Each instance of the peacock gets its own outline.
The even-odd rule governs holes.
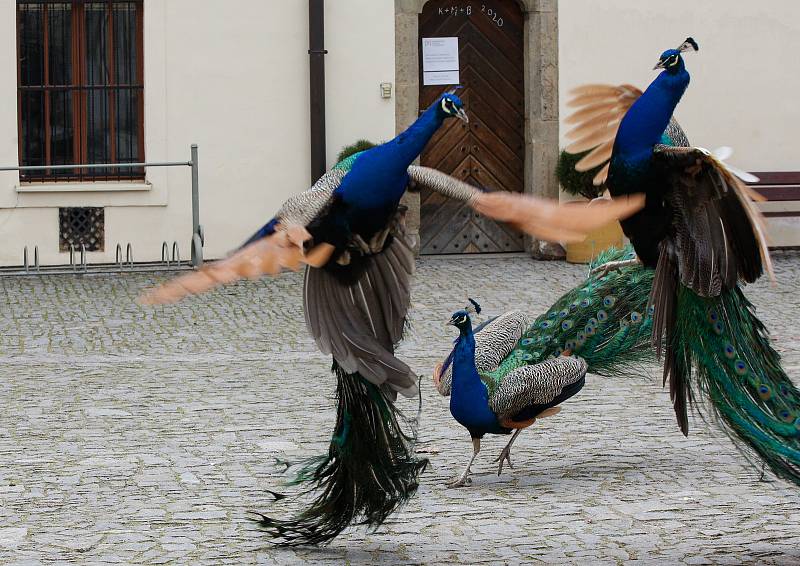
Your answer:
[[[742,290],[741,284],[753,282],[765,272],[773,275],[763,220],[753,201],[757,196],[738,179],[737,173],[709,151],[691,146],[672,114],[691,81],[682,55],[700,50],[694,38],[688,38],[677,48],[663,52],[654,69],[661,72],[643,93],[632,86],[589,85],[577,88],[569,104],[577,109],[566,121],[576,125],[567,135],[576,141],[566,149],[575,153],[591,150],[575,167],[583,171],[602,166],[594,180],[596,184],[605,183],[612,196],[645,192],[645,207],[620,223],[636,254],[601,267],[600,276],[614,269],[628,269],[639,264],[654,270],[648,309],[652,312],[652,343],[659,358],[664,357],[664,384],[668,382],[679,429],[688,435],[688,410],[697,396],[706,395],[729,432],[757,452],[777,475],[800,484],[800,393],[781,368],[779,357],[770,344],[768,334]]]
[[[352,523],[378,528],[392,512],[414,495],[427,461],[414,455],[414,431],[407,432],[407,421],[394,404],[398,393],[411,398],[418,394],[418,379],[409,366],[394,355],[394,349],[402,337],[409,305],[414,256],[404,223],[404,208],[398,203],[410,182],[475,205],[485,197],[481,190],[432,169],[411,165],[443,122],[452,116],[469,123],[461,100],[452,90],[444,93],[408,128],[392,140],[344,159],[318,180],[310,190],[290,198],[273,217],[229,257],[182,276],[144,294],[143,303],[169,303],[245,277],[254,278],[306,265],[303,294],[306,324],[320,351],[333,357],[332,371],[336,377],[337,417],[327,454],[302,463],[294,483],[308,485],[307,492],[316,493],[309,507],[292,519],[278,519],[258,513],[257,518],[277,545],[327,544]],[[575,223],[589,225],[634,212],[642,203],[633,199],[612,204],[600,211],[570,208],[570,215],[559,214],[558,203],[539,201],[547,216],[540,219],[543,235],[565,230],[572,235]]]
[[[452,487],[462,487],[470,484],[471,467],[480,450],[482,437],[487,434],[513,434],[506,446],[494,462],[499,462],[498,475],[502,473],[505,461],[512,468],[511,447],[522,430],[532,425],[536,420],[556,414],[560,411],[559,404],[578,393],[585,384],[586,362],[579,357],[565,356],[554,357],[537,364],[524,365],[510,372],[497,382],[481,380],[476,364],[476,342],[469,312],[480,313],[480,305],[470,298],[471,305],[454,313],[448,323],[459,329],[459,335],[451,355],[445,363],[451,372],[452,394],[450,400],[450,411],[455,419],[470,432],[473,445],[473,454],[462,474],[448,484]],[[526,319],[519,313],[507,313],[491,324],[491,329],[519,327]],[[497,355],[497,349],[490,352]],[[477,333],[484,329],[476,328]]]
[[[640,375],[644,370],[643,363],[654,358],[650,347],[653,317],[648,302],[654,272],[642,266],[630,269],[612,271],[601,276],[597,273],[563,296],[542,315],[534,319],[521,310],[510,311],[490,319],[473,329],[469,312],[481,312],[471,299],[473,306],[455,313],[449,323],[459,327],[460,335],[447,359],[436,367],[433,375],[435,386],[441,395],[450,396],[450,411],[454,418],[471,433],[473,441],[473,456],[463,474],[448,484],[454,487],[468,485],[470,468],[480,448],[480,438],[485,434],[504,434],[514,430],[514,434],[498,458],[498,475],[502,473],[504,461],[511,467],[510,448],[520,431],[538,419],[556,414],[561,410],[559,404],[578,393],[584,384],[586,371],[601,375]],[[634,256],[631,247],[620,250],[612,249],[598,256],[595,265],[603,265]]]

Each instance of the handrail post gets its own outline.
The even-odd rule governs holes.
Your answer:
[[[35,270],[38,274],[40,270],[39,252],[38,245],[35,245],[34,248],[34,264]]]
[[[199,179],[198,156],[198,148],[197,144],[191,144],[191,177],[192,199],[192,218],[193,226],[192,239],[196,235],[200,236],[201,232],[199,213]],[[202,245],[198,248],[192,245],[192,254],[191,259],[193,267],[199,267],[203,262]]]
[[[28,248],[29,247],[25,246],[23,252],[24,270],[26,274],[28,273],[29,269],[29,265]]]

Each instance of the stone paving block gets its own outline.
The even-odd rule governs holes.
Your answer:
[[[145,308],[134,302],[139,291],[167,275],[0,277],[0,564],[486,564],[570,563],[603,564],[741,563],[800,564],[800,490],[780,480],[759,481],[760,469],[749,465],[711,419],[691,418],[689,439],[679,433],[655,363],[638,378],[589,377],[583,391],[564,405],[564,412],[522,435],[515,445],[515,467],[498,477],[492,461],[506,440],[488,437],[474,467],[474,485],[460,490],[444,487],[472,454],[468,434],[448,416],[448,400],[437,396],[429,378],[433,365],[445,356],[454,336],[443,324],[468,295],[478,299],[490,316],[516,307],[538,314],[585,275],[585,267],[555,262],[537,263],[524,258],[422,258],[414,285],[410,329],[398,352],[422,377],[423,406],[420,447],[431,460],[416,498],[374,534],[355,527],[325,548],[284,550],[271,547],[245,512],[254,509],[282,514],[298,509],[297,503],[275,504],[266,489],[286,490],[276,458],[297,459],[323,452],[334,421],[330,360],[319,354],[305,331],[301,301],[302,274],[287,274],[275,280],[247,281],[169,307]],[[746,287],[792,376],[800,374],[800,252],[775,253],[778,287],[764,281]],[[400,400],[401,409],[416,412],[416,400]]]

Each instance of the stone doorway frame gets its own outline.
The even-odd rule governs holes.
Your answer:
[[[524,31],[525,130],[525,159],[524,192],[541,197],[558,198],[559,190],[555,172],[559,151],[558,64],[558,0],[517,0],[525,18]],[[408,127],[419,115],[419,15],[428,0],[395,0],[395,94],[396,129],[398,133]],[[407,215],[409,232],[415,239],[415,252],[419,254],[420,198],[418,193],[408,193],[403,201],[409,208]],[[527,237],[526,248],[536,259],[563,258],[563,250],[559,247]]]

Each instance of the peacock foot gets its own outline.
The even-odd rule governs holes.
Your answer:
[[[513,469],[513,465],[510,456],[511,453],[510,446],[506,446],[501,452],[499,456],[494,460],[495,464],[499,462],[498,471],[498,476],[500,476],[503,470],[504,464],[507,461],[509,468]]]
[[[616,261],[611,261],[594,268],[590,272],[590,276],[593,276],[597,278],[601,278],[614,271],[617,271],[623,268],[639,265],[640,261],[637,257],[632,259]]]
[[[471,485],[472,481],[468,474],[465,473],[447,482],[446,483],[447,487],[452,488],[466,487]]]

